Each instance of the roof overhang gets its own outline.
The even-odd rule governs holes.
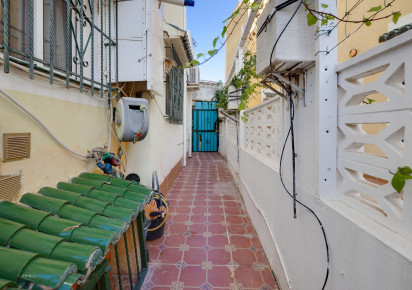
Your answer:
[[[167,46],[173,46],[182,64],[184,64],[193,60],[193,47],[190,32],[182,29],[174,25],[165,22],[164,28],[165,34],[164,39]]]

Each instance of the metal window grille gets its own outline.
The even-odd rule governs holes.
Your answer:
[[[52,85],[56,77],[66,80],[66,87],[69,88],[71,82],[78,83],[81,91],[88,85],[92,96],[96,88],[100,90],[101,98],[106,90],[111,95],[118,94],[118,49],[117,45],[118,33],[118,5],[116,0],[44,0],[43,5],[43,32],[33,30],[35,18],[40,16],[35,15],[34,0],[0,0],[0,50],[4,55],[4,72],[9,73],[10,60],[28,66],[30,79],[34,77],[34,70],[45,71],[49,73],[49,80]],[[43,37],[43,53],[42,58],[36,57],[34,53],[35,39]],[[117,84],[113,88],[112,84]]]
[[[177,63],[176,67],[172,67],[168,76],[166,79],[167,84],[166,95],[166,111],[169,116],[170,123],[175,124],[183,124],[183,108],[184,86],[184,70],[181,62],[176,52],[172,45],[167,53],[167,57]]]

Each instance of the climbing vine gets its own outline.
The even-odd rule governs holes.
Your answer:
[[[256,73],[256,55],[249,50],[245,52],[243,59],[243,63],[239,72],[234,75],[229,84],[223,86],[220,90],[216,91],[214,98],[218,103],[217,106],[220,108],[227,109],[228,99],[228,87],[232,85],[241,92],[240,98],[240,102],[238,108],[239,111],[247,109],[250,96],[256,93],[256,89],[262,86],[259,81],[259,78]],[[244,119],[247,119],[247,114],[245,114]]]

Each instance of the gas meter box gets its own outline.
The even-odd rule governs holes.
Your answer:
[[[143,140],[146,136],[149,128],[149,115],[148,100],[140,98],[134,98],[124,97],[119,100],[116,108],[115,119],[115,125],[116,133],[120,141],[125,142],[135,142]]]

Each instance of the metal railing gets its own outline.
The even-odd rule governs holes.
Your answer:
[[[101,0],[97,2],[93,0],[49,0],[48,3],[50,7],[48,23],[50,32],[49,39],[49,59],[44,59],[35,56],[35,39],[41,37],[44,41],[44,31],[35,31],[35,17],[35,13],[34,0],[27,0],[29,6],[28,10],[29,30],[28,52],[20,49],[13,48],[10,40],[11,16],[18,17],[18,15],[11,15],[10,0],[1,0],[3,21],[0,21],[0,29],[3,33],[3,41],[0,45],[0,49],[3,53],[4,73],[10,73],[10,60],[29,67],[29,77],[33,79],[35,70],[48,71],[50,84],[53,84],[55,77],[66,79],[66,87],[69,88],[71,82],[79,83],[81,93],[85,85],[89,86],[91,95],[93,95],[95,89],[99,89],[102,99],[106,88],[110,96],[115,93],[118,98],[118,48],[117,43],[112,37],[112,24],[114,27],[115,39],[118,40],[118,6],[117,1],[109,0]],[[55,50],[56,46],[55,39],[56,34],[55,30],[56,24],[65,29],[65,68],[57,67],[55,61]],[[65,23],[55,19],[55,4],[59,1],[66,9],[66,19]],[[98,53],[95,48],[96,34],[100,37],[100,81],[97,81],[98,77],[95,71]],[[96,10],[100,10],[100,25],[97,25],[95,15]],[[114,64],[114,79],[112,79],[112,53],[115,57]],[[15,1],[14,5],[23,5],[22,2]],[[104,53],[107,53],[105,67]],[[72,65],[76,67],[76,71],[71,70]],[[108,78],[104,81],[106,69]],[[87,67],[89,74],[84,73]],[[17,57],[9,54],[14,53]],[[114,13],[114,20],[111,18]],[[116,87],[111,86],[115,83]]]

